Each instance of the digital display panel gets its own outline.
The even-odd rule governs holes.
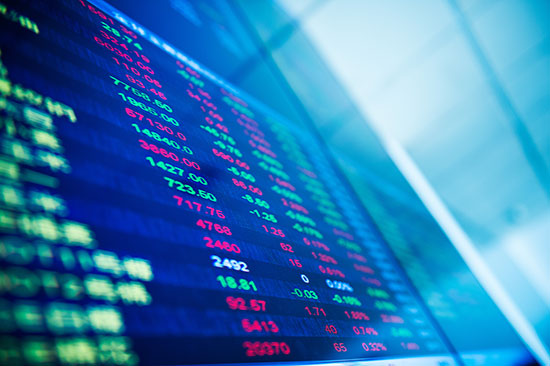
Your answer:
[[[51,2],[7,1],[0,2],[0,231],[0,364],[26,364],[161,365],[261,362],[307,362],[349,360],[391,360],[395,366],[422,356],[424,365],[455,365],[452,352],[397,262],[312,129],[284,119],[225,82],[108,5],[99,1],[72,0]]]

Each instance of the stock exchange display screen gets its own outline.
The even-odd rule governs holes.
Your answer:
[[[453,355],[404,274],[313,131],[282,118],[229,85],[104,2],[68,1],[0,1],[0,363],[5,365],[168,365],[208,363],[354,361],[404,360],[422,356],[423,365],[454,365]]]

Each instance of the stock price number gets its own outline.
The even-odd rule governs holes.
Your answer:
[[[249,291],[258,291],[254,281],[250,281],[245,279],[236,279],[230,276],[221,276],[221,275],[215,278],[220,284],[224,288],[236,289],[240,290]]]
[[[229,296],[226,298],[226,302],[231,310],[253,311],[260,312],[266,312],[266,303],[264,300],[254,299],[246,300],[241,297],[237,297]]]
[[[214,267],[222,268],[226,268],[238,271],[246,272],[250,272],[246,263],[242,261],[238,261],[234,259],[222,258],[216,255],[212,255],[211,254],[210,259],[214,262],[212,263]]]

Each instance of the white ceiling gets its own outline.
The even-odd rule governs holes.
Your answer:
[[[550,205],[550,182],[543,179],[550,170],[550,1],[540,0],[417,0],[370,1],[366,0],[323,0],[299,2],[292,0],[279,0],[280,4],[300,21],[301,26],[369,122],[377,129],[401,143],[436,191],[483,253],[508,252],[508,256],[499,256],[495,270],[511,293],[521,285],[502,268],[514,264],[525,269],[525,276],[535,288],[547,288],[548,293],[540,294],[550,307]],[[521,264],[510,248],[511,241],[522,248]],[[532,273],[546,273],[543,278]]]

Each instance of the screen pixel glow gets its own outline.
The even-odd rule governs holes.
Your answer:
[[[1,331],[0,356],[1,364],[80,364],[129,365],[357,360],[436,356],[453,365],[451,353],[408,280],[314,133],[287,121],[225,83],[102,2],[68,1],[55,2],[9,1],[0,3],[0,131],[2,135],[0,155],[0,296]]]

